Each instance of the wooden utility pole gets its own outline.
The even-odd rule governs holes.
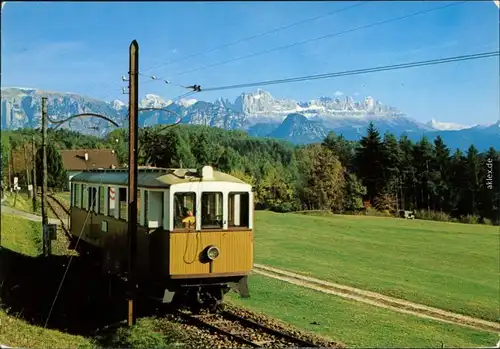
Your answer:
[[[139,46],[135,39],[130,45],[129,50],[129,165],[128,204],[128,241],[129,245],[128,272],[128,325],[133,326],[136,322],[135,306],[136,294],[136,277],[135,272],[137,245],[137,152],[138,140],[137,142],[138,126],[138,80],[139,58]]]
[[[46,241],[47,239],[46,232],[46,227],[48,223],[46,208],[47,208],[47,202],[46,197],[48,188],[47,187],[47,180],[48,176],[47,167],[47,155],[46,151],[47,133],[47,98],[42,96],[42,164],[43,170],[42,183],[42,201],[41,206],[42,210],[43,240],[43,252],[44,256],[48,255],[47,245]]]
[[[30,177],[29,164],[28,159],[26,151],[26,144],[23,144],[24,157],[25,167],[26,177],[26,181],[29,197],[31,197],[32,199],[33,191],[30,192],[29,188],[31,180],[30,181]]]
[[[33,203],[33,211],[36,212],[37,208],[37,189],[36,164],[36,151],[35,140],[35,136],[33,136],[32,139],[32,160],[33,164],[32,166],[33,172],[32,170],[33,179],[32,177],[33,189],[33,195],[32,199]]]

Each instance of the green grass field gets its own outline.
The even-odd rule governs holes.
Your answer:
[[[500,258],[498,241],[499,237],[499,227],[428,221],[358,216],[309,216],[298,214],[283,214],[268,212],[256,212],[255,259],[257,263],[266,264],[298,272],[327,280],[357,287],[460,313],[495,321],[499,318],[499,292],[498,277]]]
[[[439,348],[443,344],[446,348],[455,347],[464,347],[492,346],[499,340],[497,335],[411,316],[332,296],[258,275],[252,274],[249,279],[251,297],[247,299],[241,299],[233,293],[227,294],[230,302],[262,313],[309,331],[317,333],[343,343],[350,347],[430,347]]]

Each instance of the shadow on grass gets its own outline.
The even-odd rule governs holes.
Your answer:
[[[64,332],[86,336],[91,336],[99,329],[109,325],[118,323],[126,319],[127,309],[123,281],[106,279],[97,270],[89,268],[81,257],[74,256],[58,296],[47,324],[47,328],[56,329]],[[0,301],[4,309],[10,314],[21,318],[34,325],[44,327],[69,260],[69,256],[31,257],[0,247]],[[110,288],[112,292],[110,297]]]

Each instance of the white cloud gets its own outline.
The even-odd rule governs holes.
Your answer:
[[[340,91],[337,91],[333,94],[338,97],[344,95],[344,93]]]
[[[173,52],[174,54],[178,52],[178,50],[179,49],[175,48],[172,50],[172,54]]]

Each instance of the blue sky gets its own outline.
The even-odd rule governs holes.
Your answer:
[[[340,71],[497,50],[499,43],[499,11],[492,1],[474,1],[406,19],[368,28],[242,60],[185,74],[178,73],[281,46],[374,23],[449,3],[433,1],[374,2],[190,59],[162,66],[158,65],[296,22],[349,6],[354,2],[234,2],[230,3],[172,2],[7,2],[2,13],[2,87],[30,87],[65,92],[72,92],[107,100],[128,98],[120,93],[124,84],[120,78],[128,72],[128,46],[134,38],[140,43],[140,71],[164,78],[181,85],[199,84],[203,87],[209,87]],[[264,87],[277,98],[305,100],[334,95],[338,90],[357,99],[370,95],[386,104],[395,106],[411,117],[423,122],[434,119],[465,124],[497,122],[499,114],[499,61],[497,57],[473,61],[347,77]],[[153,93],[168,99],[184,93],[183,88],[158,82],[145,83],[148,78],[141,77],[140,94]],[[257,90],[250,88],[199,94],[195,98],[211,101],[221,96],[233,100],[241,93]]]

